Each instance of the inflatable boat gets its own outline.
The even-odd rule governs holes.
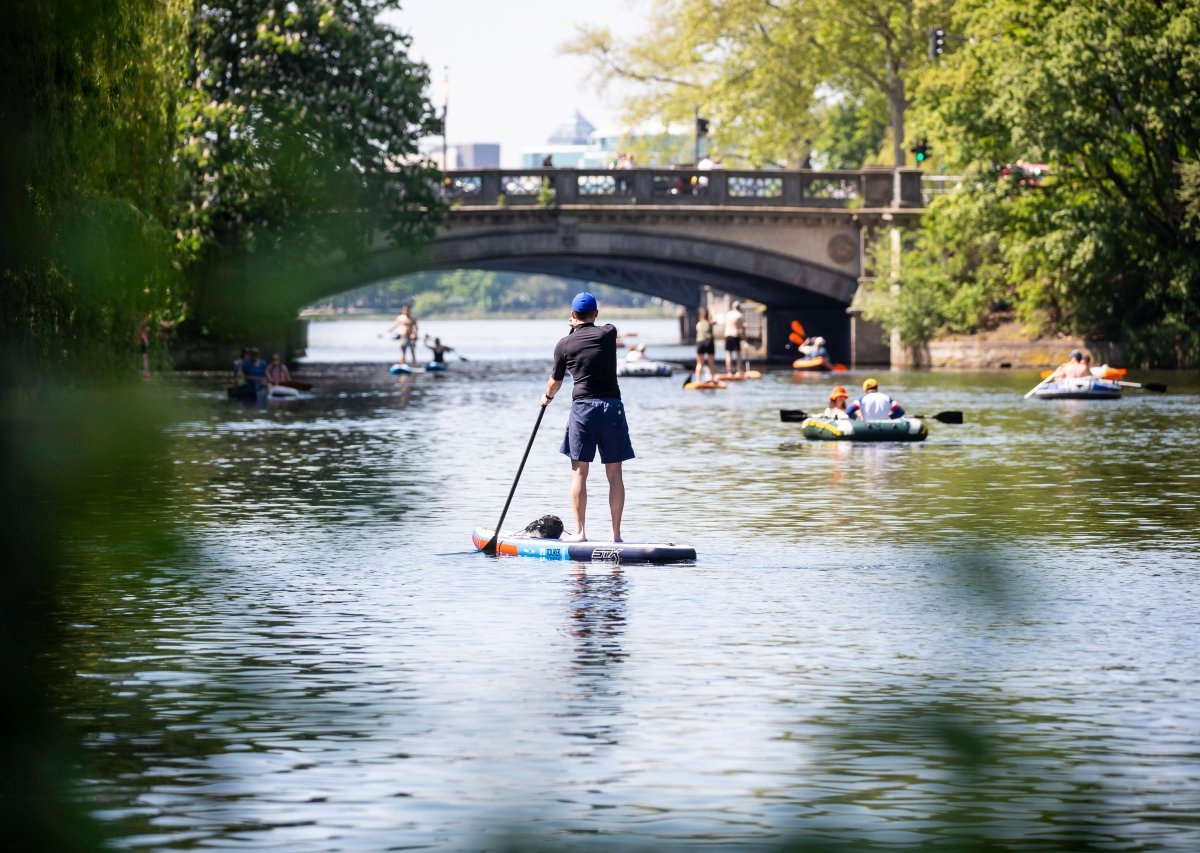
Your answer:
[[[659,377],[672,375],[673,365],[669,363],[649,360],[637,360],[633,361],[623,361],[618,364],[617,373],[619,377]]]
[[[793,369],[803,371],[816,371],[821,372],[833,370],[833,365],[829,360],[822,356],[814,356],[816,357],[800,358],[795,360],[792,364]]]
[[[1121,396],[1122,387],[1118,381],[1098,378],[1094,377],[1068,378],[1044,382],[1032,392],[1032,396],[1042,399],[1115,399]]]
[[[865,421],[816,417],[808,417],[801,422],[801,429],[805,438],[811,440],[837,440],[867,442],[894,441],[924,441],[929,432],[924,422],[917,418],[901,418],[890,420],[869,420]]]

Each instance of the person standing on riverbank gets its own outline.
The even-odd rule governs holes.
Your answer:
[[[400,363],[406,365],[410,364],[417,365],[416,350],[418,335],[418,325],[416,319],[412,316],[409,305],[403,305],[396,319],[388,329],[389,333],[395,329],[398,333],[396,337],[400,342]]]
[[[617,331],[613,325],[595,326],[599,305],[591,293],[583,292],[575,296],[571,304],[570,332],[557,343],[554,353],[554,365],[541,401],[543,407],[548,405],[561,387],[566,374],[570,372],[573,382],[571,411],[560,451],[571,459],[572,475],[571,498],[577,533],[564,537],[564,541],[586,541],[587,480],[590,466],[598,449],[608,479],[612,542],[621,542],[621,524],[625,499],[622,463],[635,456],[632,446],[617,377],[616,339]]]

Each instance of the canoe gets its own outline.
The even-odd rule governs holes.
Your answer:
[[[395,363],[389,369],[389,373],[394,376],[404,374],[412,374],[414,369],[410,366],[405,364]]]
[[[793,369],[807,371],[831,371],[834,367],[829,360],[822,356],[817,356],[813,357],[796,359],[792,364]]]
[[[617,373],[619,377],[659,377],[672,375],[673,365],[669,363],[649,360],[622,361],[618,364]]]
[[[1115,399],[1121,396],[1121,385],[1116,381],[1091,377],[1069,378],[1043,383],[1031,395],[1041,399]]]
[[[811,440],[842,440],[864,442],[895,441],[923,441],[927,437],[928,431],[924,422],[916,418],[901,418],[889,420],[870,420],[866,421],[809,417],[801,422],[801,429],[805,438]]]
[[[706,381],[698,382],[690,381],[683,385],[684,390],[712,390],[723,389],[727,387],[724,382],[716,381]]]
[[[525,538],[519,532],[511,535],[502,535],[497,544],[497,554],[563,561],[596,562],[621,564],[638,563],[662,564],[693,561],[697,558],[694,547],[665,543],[632,543],[592,542],[572,543],[554,539]],[[494,535],[493,529],[477,528],[472,532],[472,543],[481,551]]]
[[[233,386],[227,388],[227,395],[229,399],[256,400],[261,396],[265,396],[265,386],[256,385],[252,383],[245,383],[241,385]]]
[[[761,371],[755,370],[749,370],[740,374],[720,373],[715,377],[717,381],[737,381],[761,379],[762,375]]]

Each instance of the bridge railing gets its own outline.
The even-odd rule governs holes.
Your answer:
[[[803,208],[922,207],[921,172],[915,169],[819,170],[706,170],[679,168],[603,169],[532,168],[516,170],[494,169],[448,171],[444,174],[443,193],[448,200],[463,206],[534,206],[547,204],[725,206],[778,206]]]

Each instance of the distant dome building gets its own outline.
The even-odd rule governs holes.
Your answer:
[[[573,117],[559,126],[547,140],[547,144],[551,146],[565,146],[588,145],[596,128],[577,110]]]

